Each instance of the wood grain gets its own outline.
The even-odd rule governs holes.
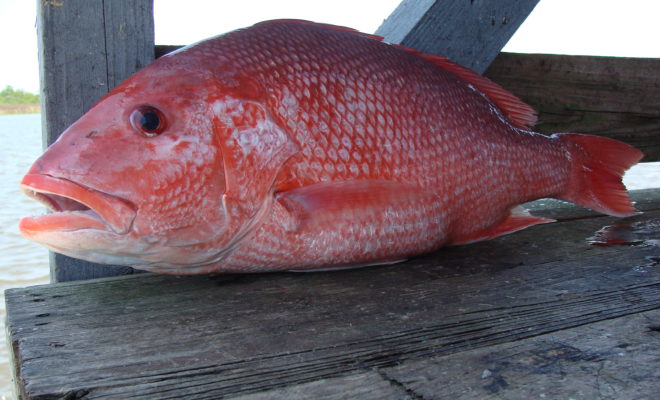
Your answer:
[[[515,94],[539,111],[539,122],[535,128],[543,133],[566,132],[575,132],[595,134],[621,140],[638,148],[645,153],[644,161],[660,161],[660,59],[647,59],[604,57],[548,55],[532,55],[501,53],[484,74]]]
[[[304,388],[310,396],[323,391],[325,381],[357,391],[355,375],[365,377],[376,390],[387,390],[379,376],[414,399],[422,393],[419,382],[408,386],[389,373],[395,366],[507,343],[660,308],[660,251],[657,245],[660,223],[660,189],[634,192],[643,215],[622,219],[585,213],[572,206],[545,211],[561,220],[556,224],[538,226],[487,242],[444,249],[399,265],[324,273],[288,273],[202,277],[144,275],[65,283],[7,291],[8,331],[22,398],[41,399],[65,396],[92,398],[191,398],[200,399],[236,396],[266,396],[258,392],[286,393]],[[611,226],[615,234],[623,234],[630,246],[591,246],[588,239]],[[425,390],[439,390],[431,381]]]
[[[660,309],[613,319],[509,343],[467,351],[451,355],[411,361],[381,371],[384,376],[419,395],[422,399],[485,400],[508,399],[590,399],[651,400],[657,397],[660,374],[656,364],[660,358],[660,334],[654,327],[660,324]]]

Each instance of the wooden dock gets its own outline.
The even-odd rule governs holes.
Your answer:
[[[620,220],[559,202],[546,200],[532,204],[533,214],[559,219],[557,223],[538,226],[490,241],[450,248],[397,265],[322,273],[285,273],[188,277],[139,275],[47,285],[7,291],[8,329],[21,399],[79,398],[92,399],[498,399],[576,398],[654,399],[660,387],[660,190],[634,191],[635,201],[644,214]]]

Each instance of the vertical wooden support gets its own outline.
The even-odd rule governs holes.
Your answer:
[[[76,120],[107,92],[127,77],[153,60],[154,48],[153,0],[38,0],[37,18],[41,90],[42,128],[44,144],[50,145],[64,129]],[[58,281],[85,279],[130,273],[133,269],[125,267],[113,267],[80,261],[58,254],[51,254],[51,280]]]
[[[483,73],[536,5],[538,0],[403,0],[395,10],[377,30],[376,34],[383,36],[387,42],[401,44],[428,53],[441,55],[478,72]]]

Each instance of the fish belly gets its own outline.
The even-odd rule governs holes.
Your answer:
[[[437,195],[429,191],[420,190],[412,185],[380,180],[357,180],[341,182],[322,183],[291,191],[279,196],[268,219],[254,234],[218,265],[221,269],[245,272],[288,269],[310,269],[391,263],[419,253],[428,252],[445,244],[447,240],[447,219]]]

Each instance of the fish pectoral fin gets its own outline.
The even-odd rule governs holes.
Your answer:
[[[290,217],[287,222],[286,227],[288,231],[298,231],[304,229],[330,229],[335,230],[343,224],[361,225],[368,224],[378,225],[386,219],[393,219],[390,214],[406,210],[406,207],[414,207],[417,201],[432,200],[433,194],[425,192],[416,186],[404,183],[382,180],[351,180],[336,182],[324,182],[282,192],[276,194],[276,200],[288,213]]]
[[[451,244],[456,245],[467,244],[490,239],[518,231],[531,226],[541,224],[555,222],[555,220],[551,219],[533,216],[521,207],[518,206],[511,209],[510,215],[498,224],[477,232],[452,240]]]

